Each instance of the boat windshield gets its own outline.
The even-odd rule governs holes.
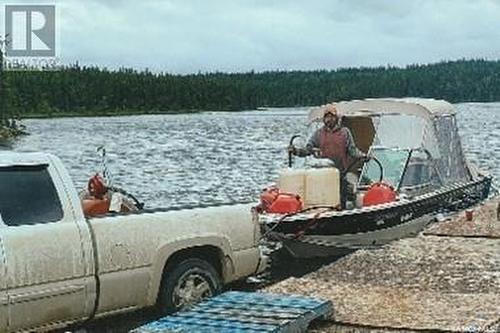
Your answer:
[[[435,147],[435,143],[426,143],[430,139],[426,136],[428,123],[423,118],[412,115],[406,115],[396,114],[394,115],[384,115],[374,119],[375,131],[375,136],[373,142],[373,146],[389,147],[409,149],[431,146]]]
[[[382,167],[383,177],[383,181],[390,184],[395,188],[398,188],[402,180],[407,163],[410,156],[410,149],[400,149],[394,148],[394,149],[382,147],[372,147],[370,151],[370,155],[376,158],[380,163]],[[381,169],[377,162],[373,159],[364,164],[359,183],[360,186],[368,186],[373,183],[380,181],[381,175]]]

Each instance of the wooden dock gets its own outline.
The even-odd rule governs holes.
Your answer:
[[[498,198],[474,209],[473,221],[467,221],[463,212],[445,221],[434,224],[416,238],[404,239],[374,250],[360,250],[301,278],[291,278],[266,288],[266,292],[312,296],[331,300],[335,307],[335,314],[316,327],[310,332],[420,332],[424,331],[453,332],[500,332],[500,223],[497,219]]]

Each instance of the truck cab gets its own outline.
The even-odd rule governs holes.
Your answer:
[[[4,269],[0,272],[2,299],[7,300],[1,304],[4,314],[0,315],[0,327],[12,331],[20,330],[27,327],[36,327],[42,323],[70,322],[76,319],[87,319],[92,313],[97,298],[95,271],[91,233],[81,212],[74,204],[79,201],[75,196],[74,189],[66,186],[72,184],[67,174],[60,171],[61,165],[59,160],[45,154],[24,154],[2,153],[0,160],[0,251]]]

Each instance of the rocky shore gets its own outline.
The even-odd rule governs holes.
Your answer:
[[[314,332],[402,332],[425,331],[472,332],[500,332],[500,223],[497,219],[497,208],[499,203],[497,199],[475,208],[472,221],[467,221],[464,212],[430,227],[418,237],[400,240],[375,250],[360,250],[301,278],[290,278],[266,288],[266,292],[306,295],[332,300],[335,308],[333,316],[310,330]]]
[[[25,135],[29,134],[25,131],[25,127],[21,125],[20,127],[10,128],[12,127],[7,127],[0,125],[0,143],[7,141],[19,136]]]

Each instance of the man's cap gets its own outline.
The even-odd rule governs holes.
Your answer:
[[[337,105],[337,103],[328,103],[330,104],[325,104],[311,109],[308,116],[308,121],[309,123],[318,122],[322,122],[325,115],[325,114],[330,113],[336,115],[340,120],[343,116],[343,113],[341,109],[337,107],[342,105]]]
[[[334,103],[330,103],[323,106],[323,117],[327,115],[327,114],[331,114],[337,116],[338,118],[339,114],[339,113],[335,104]]]

